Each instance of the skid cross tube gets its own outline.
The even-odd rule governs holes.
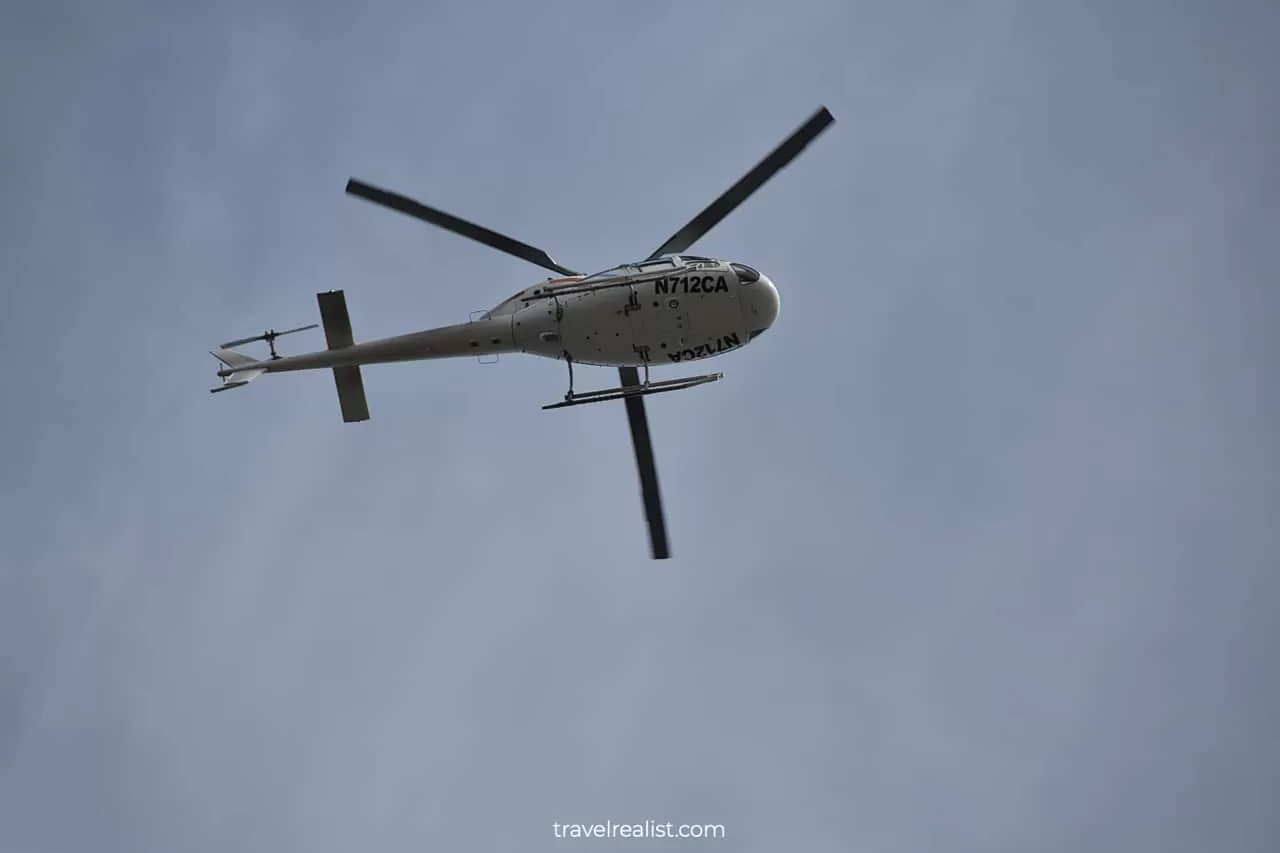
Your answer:
[[[572,406],[646,396],[659,393],[682,390],[717,381],[723,377],[723,372],[698,376],[653,382],[645,386],[632,386],[584,392],[568,397],[563,401],[542,406],[543,410],[557,409]]]

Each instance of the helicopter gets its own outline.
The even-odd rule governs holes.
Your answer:
[[[243,387],[264,374],[323,369],[332,370],[343,421],[349,423],[370,420],[361,367],[373,364],[522,353],[565,362],[568,369],[568,389],[563,399],[543,406],[544,410],[622,400],[627,414],[653,559],[671,557],[644,397],[701,386],[724,378],[720,371],[651,382],[650,367],[702,362],[748,345],[775,324],[780,310],[778,289],[766,274],[744,262],[687,254],[689,249],[821,135],[835,120],[826,107],[821,107],[751,170],[644,259],[587,275],[559,264],[545,251],[401,195],[352,178],[345,193],[418,219],[542,267],[557,275],[525,288],[468,322],[356,344],[343,289],[317,293],[320,323],[228,341],[210,352],[222,366],[216,373],[223,381],[212,393]],[[579,392],[574,389],[574,364],[618,368],[619,387]],[[322,326],[327,349],[293,356],[278,355],[275,339]],[[261,340],[269,344],[269,357],[260,360],[232,348]]]

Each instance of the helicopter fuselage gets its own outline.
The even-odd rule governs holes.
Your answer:
[[[651,366],[702,360],[740,349],[771,326],[778,316],[779,298],[770,278],[744,264],[709,259],[664,257],[591,275],[551,279],[521,291],[474,321],[298,355],[229,365],[217,374],[225,378],[246,372],[271,373],[360,365],[519,353],[604,367]]]
[[[511,346],[518,352],[600,366],[657,365],[702,360],[740,348],[772,325],[778,314],[778,295],[771,280],[748,266],[711,259],[669,258],[620,267],[595,276],[552,279],[518,293],[489,312],[489,323],[510,317]]]

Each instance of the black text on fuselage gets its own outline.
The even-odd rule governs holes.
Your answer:
[[[679,294],[728,292],[728,285],[724,275],[716,276],[709,275],[699,276],[691,276],[667,277],[654,280],[655,294]]]

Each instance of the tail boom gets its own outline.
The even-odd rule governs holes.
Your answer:
[[[212,390],[220,391],[243,386],[262,374],[321,369],[332,369],[344,422],[368,421],[369,413],[360,369],[363,365],[490,355],[520,351],[513,336],[514,322],[511,314],[356,344],[343,290],[316,294],[328,349],[299,355],[257,360],[229,348],[218,349],[212,352],[226,367],[217,373],[225,380],[223,386]]]

